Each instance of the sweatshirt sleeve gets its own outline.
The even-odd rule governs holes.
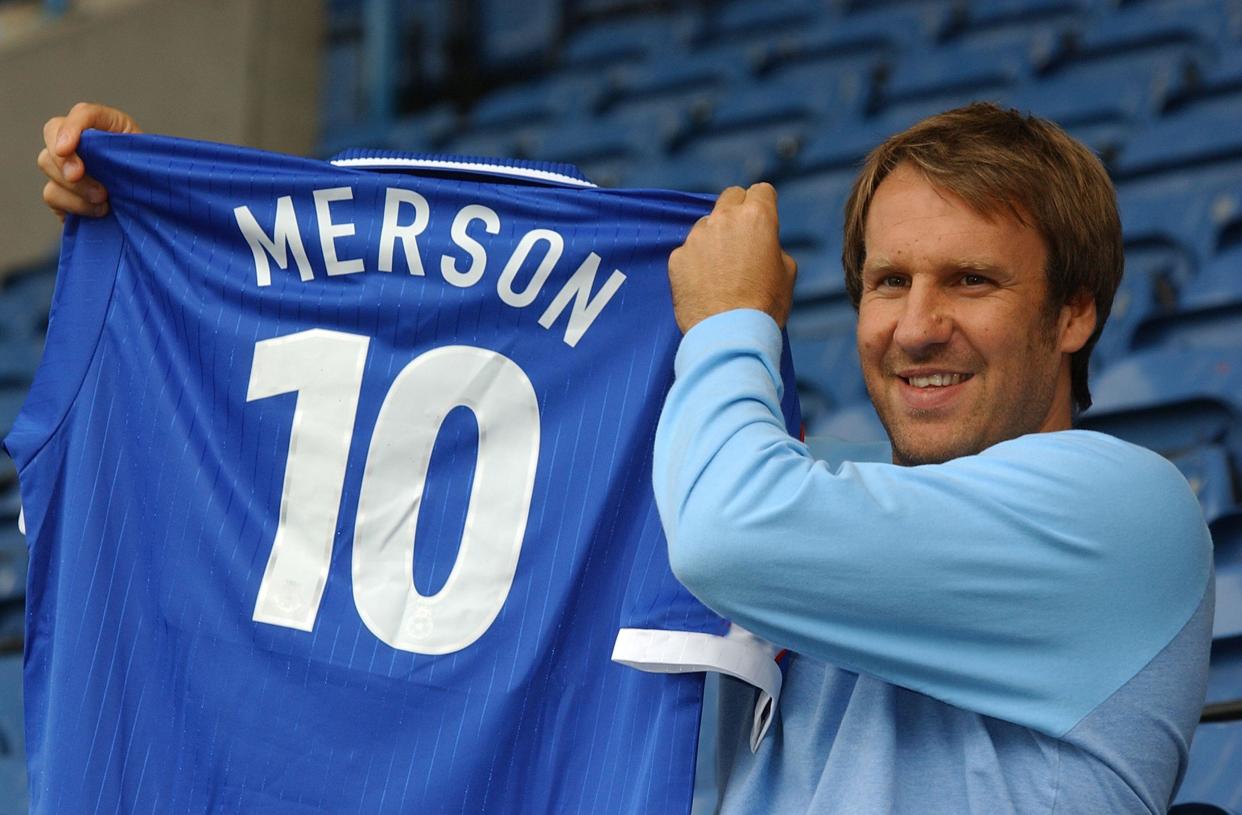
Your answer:
[[[883,463],[844,463],[832,469],[785,432],[780,411],[780,330],[766,314],[739,309],[703,321],[685,336],[676,359],[676,381],[665,404],[656,438],[653,480],[675,574],[706,605],[749,630],[784,647],[921,692],[951,704],[1060,736],[1137,673],[1180,631],[1204,597],[1211,570],[1211,542],[1195,496],[1174,466],[1154,453],[1104,435],[1077,430],[1027,435],[943,464],[905,468]]]

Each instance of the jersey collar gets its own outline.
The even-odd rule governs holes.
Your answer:
[[[389,150],[350,149],[336,155],[329,161],[335,166],[361,169],[438,171],[474,174],[493,177],[514,178],[550,184],[577,187],[596,187],[573,165],[565,163],[430,153],[417,153]]]

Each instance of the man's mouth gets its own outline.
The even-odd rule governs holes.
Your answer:
[[[953,386],[970,379],[974,374],[937,372],[935,373],[923,373],[899,375],[906,383],[918,388],[933,388]]]

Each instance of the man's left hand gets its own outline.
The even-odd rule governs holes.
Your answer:
[[[669,275],[676,320],[683,333],[708,317],[731,309],[750,308],[767,312],[782,328],[788,318],[797,263],[780,247],[775,189],[765,181],[746,188],[730,187],[721,193],[712,212],[698,221],[685,240],[669,257]]]

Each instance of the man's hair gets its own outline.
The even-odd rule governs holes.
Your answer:
[[[1094,298],[1096,328],[1087,342],[1071,359],[1072,396],[1079,410],[1089,407],[1088,360],[1108,317],[1123,270],[1123,245],[1115,191],[1104,167],[1091,151],[1052,122],[989,103],[973,103],[925,119],[885,141],[867,157],[846,204],[843,256],[847,290],[857,310],[861,296],[861,272],[866,257],[865,226],[869,207],[878,186],[899,164],[907,163],[920,170],[932,185],[957,195],[984,217],[1007,215],[1038,231],[1047,249],[1048,308],[1051,313],[1083,293]]]

